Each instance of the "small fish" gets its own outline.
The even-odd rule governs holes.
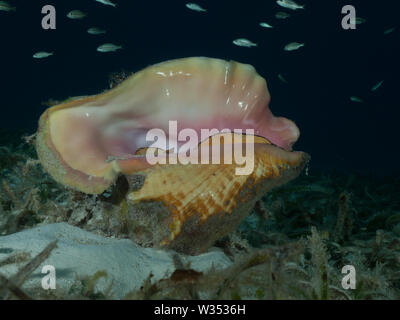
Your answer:
[[[276,18],[279,19],[286,19],[290,17],[290,14],[289,14],[285,12],[277,12],[275,15]]]
[[[71,11],[67,14],[67,16],[68,18],[73,19],[82,19],[88,15],[79,10],[73,10]]]
[[[262,27],[267,28],[272,28],[274,27],[269,24],[265,22],[261,22],[259,25]]]
[[[90,34],[95,35],[105,34],[106,32],[106,30],[103,30],[99,28],[96,27],[92,27],[90,28],[86,31]]]
[[[361,24],[366,22],[367,20],[361,17],[357,17],[356,20],[356,24]]]
[[[277,0],[276,3],[282,7],[294,10],[300,9],[304,9],[304,5],[300,5],[295,2],[291,0]]]
[[[53,55],[55,53],[53,52],[49,52],[51,53],[42,51],[40,52],[38,52],[33,55],[33,58],[39,59],[48,57]]]
[[[374,91],[378,89],[383,84],[384,80],[383,80],[379,82],[371,88],[371,91]]]
[[[122,46],[119,46],[111,43],[108,43],[100,45],[97,49],[98,52],[114,52],[120,49],[122,49]]]
[[[94,0],[97,2],[101,3],[105,5],[109,5],[115,7],[118,5],[114,3],[113,3],[109,0]]]
[[[384,31],[385,36],[386,35],[391,33],[397,28],[394,27],[389,29],[388,29]]]
[[[278,74],[278,78],[283,82],[287,84],[288,83],[286,79],[284,78],[282,74]]]
[[[238,45],[236,46],[248,47],[252,47],[257,46],[257,44],[250,41],[250,40],[244,38],[241,38],[233,40],[233,44]]]
[[[351,101],[359,103],[364,103],[364,101],[360,98],[355,96],[351,96],[350,99]]]
[[[293,42],[288,44],[284,47],[285,52],[286,51],[292,51],[297,50],[302,47],[306,45],[303,43]]]
[[[351,18],[350,21],[351,24],[355,24],[359,25],[366,22],[367,20],[361,17],[356,17],[356,19]]]
[[[16,7],[13,7],[5,1],[0,1],[0,11],[5,11],[7,12],[16,11]]]
[[[199,12],[206,12],[207,10],[203,8],[199,5],[195,3],[187,3],[186,6],[188,9]]]

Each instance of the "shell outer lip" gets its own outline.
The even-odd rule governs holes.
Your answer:
[[[63,160],[62,156],[56,149],[51,139],[49,125],[50,114],[59,110],[74,107],[84,103],[89,103],[97,101],[97,104],[105,104],[107,100],[119,93],[125,87],[121,85],[112,90],[106,92],[102,94],[71,101],[55,106],[47,110],[42,116],[40,120],[37,148],[41,161],[46,164],[44,167],[57,181],[63,184],[87,193],[97,194],[102,192],[110,186],[116,179],[118,175],[118,171],[110,169],[109,175],[105,176],[91,176],[82,171],[72,168]],[[255,68],[249,65],[245,65],[234,62],[233,65],[236,68],[244,68],[248,71],[255,72]],[[214,59],[212,63],[218,61],[231,66],[232,62],[227,62],[226,60]],[[201,64],[212,60],[208,58],[201,58]],[[135,75],[131,79],[144,74],[139,72]],[[178,60],[191,61],[192,57]],[[258,76],[261,82],[265,83],[265,79]],[[147,70],[152,70],[157,64]],[[127,80],[126,84],[130,84],[129,80]],[[173,62],[173,59],[168,62]],[[158,64],[162,66],[163,63]]]

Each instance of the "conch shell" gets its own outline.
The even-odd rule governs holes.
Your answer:
[[[290,151],[299,136],[299,130],[293,122],[285,118],[274,116],[268,107],[270,96],[264,79],[258,75],[252,66],[235,62],[209,58],[196,57],[169,61],[151,66],[133,75],[111,90],[101,94],[67,102],[47,109],[40,119],[36,142],[37,151],[42,164],[55,180],[64,185],[89,194],[100,194],[112,185],[123,174],[131,183],[138,176],[145,177],[139,187],[131,188],[126,197],[126,221],[135,240],[158,247],[165,247],[192,254],[197,254],[207,249],[219,238],[234,230],[255,204],[267,191],[296,177],[310,158],[306,153]],[[178,130],[190,128],[200,136],[201,129],[244,129],[254,129],[254,152],[249,155],[255,166],[250,174],[238,175],[236,169],[240,165],[236,162],[216,164],[176,163],[150,164],[145,154],[153,147],[145,138],[149,130],[156,128],[169,134],[167,139],[181,145],[177,136],[170,132],[170,121],[176,121]],[[201,141],[197,148],[205,154],[214,146],[223,149],[226,144],[241,145],[244,151],[248,145],[245,134],[232,133],[219,133],[219,139],[214,140],[211,133]],[[163,150],[158,146],[161,155],[167,157],[178,150]]]

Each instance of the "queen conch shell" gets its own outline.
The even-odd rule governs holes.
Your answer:
[[[143,177],[139,187],[131,188],[121,204],[125,209],[125,215],[121,223],[126,223],[132,238],[143,244],[173,249],[190,254],[197,254],[206,250],[217,240],[235,229],[267,191],[296,178],[310,158],[306,153],[291,151],[293,145],[299,137],[299,130],[293,122],[285,118],[274,116],[268,107],[270,97],[265,80],[250,65],[210,58],[196,57],[169,61],[151,66],[133,75],[116,87],[101,94],[78,99],[54,106],[46,110],[40,119],[36,142],[37,151],[43,167],[55,180],[64,185],[89,194],[100,194],[115,183],[122,174],[132,186],[137,177]],[[236,159],[216,164],[211,162],[207,164],[170,162],[168,155],[176,153],[177,149],[167,150],[158,145],[154,148],[145,138],[149,130],[156,128],[168,133],[168,142],[175,141],[177,147],[182,145],[177,136],[170,133],[170,121],[176,121],[178,130],[189,128],[200,136],[201,129],[216,129],[220,131],[216,136],[211,133],[196,145],[200,155],[211,156],[212,147],[222,151],[227,146],[241,146],[244,151],[249,144],[242,133],[223,133],[222,129],[254,129],[254,152],[248,155],[255,165],[250,174],[238,175],[236,170],[239,165]],[[153,148],[159,151],[158,155],[169,159],[164,163],[150,164],[145,153]]]

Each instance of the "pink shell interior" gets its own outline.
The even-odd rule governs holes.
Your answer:
[[[292,121],[282,117],[275,117],[269,109],[270,96],[265,80],[257,74],[252,66],[223,60],[206,58],[188,58],[170,61],[147,68],[128,79],[116,88],[93,99],[85,100],[73,107],[57,109],[49,117],[51,139],[55,147],[64,160],[70,167],[94,176],[100,176],[102,171],[108,164],[107,160],[111,157],[121,157],[132,156],[140,148],[148,146],[154,142],[146,142],[146,133],[151,129],[158,128],[169,134],[169,121],[177,121],[179,130],[187,128],[195,130],[200,138],[202,129],[255,129],[255,134],[266,138],[274,144],[286,150],[290,151],[299,136],[299,129]],[[176,136],[169,135],[169,142],[178,140]]]

